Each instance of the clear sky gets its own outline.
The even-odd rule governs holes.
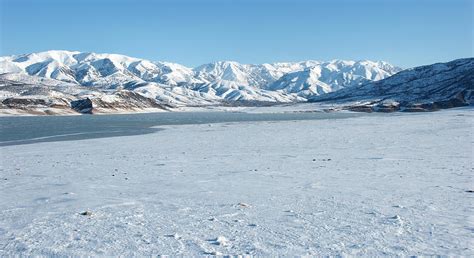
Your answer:
[[[134,0],[0,0],[1,30],[0,56],[20,54],[55,49],[107,53],[116,53],[158,61],[169,61],[191,66],[218,60],[232,60],[244,63],[259,63],[285,61],[349,59],[359,59],[383,60],[406,68],[419,65],[473,56],[473,0],[266,0]]]

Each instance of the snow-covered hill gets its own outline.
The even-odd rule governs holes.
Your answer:
[[[464,58],[445,63],[439,63],[408,69],[382,80],[366,83],[324,95],[311,97],[309,101],[318,102],[337,102],[342,104],[346,103],[350,109],[356,110],[377,111],[391,111],[400,109],[413,111],[420,110],[433,110],[458,106],[467,105],[474,102],[474,58]]]
[[[193,71],[186,67],[176,64],[164,62],[153,62],[146,60],[115,54],[106,54],[86,53],[66,51],[45,51],[47,52],[34,53],[25,55],[5,57],[0,57],[0,73],[19,73],[42,77],[79,84],[85,86],[94,86],[100,88],[112,88],[146,82],[153,82],[164,83],[171,86],[175,86],[182,83],[194,83]]]
[[[306,97],[328,93],[344,88],[362,84],[367,82],[380,80],[390,76],[402,70],[385,62],[359,61],[349,61],[335,60],[335,61],[320,63],[316,65],[310,66],[301,71],[291,72],[286,74],[274,82],[267,85],[266,89],[271,90],[281,90],[287,93],[295,93],[302,97]]]
[[[98,91],[110,93],[124,89],[137,92],[161,101],[183,105],[198,105],[222,101],[271,102],[284,102],[305,101],[307,97],[321,92],[310,90],[318,85],[324,85],[326,92],[349,86],[356,85],[364,81],[382,79],[397,72],[401,69],[383,62],[374,62],[364,61],[358,62],[337,60],[330,62],[309,61],[290,63],[258,64],[242,64],[230,61],[215,62],[199,66],[193,69],[178,64],[166,62],[156,62],[115,54],[84,53],[72,51],[48,51],[15,56],[0,57],[0,74],[13,74],[45,78],[75,85]],[[313,77],[309,80],[303,78],[308,70],[315,71],[324,71],[324,76]],[[292,80],[287,81],[285,78],[296,75],[302,78],[304,86],[295,86]]]

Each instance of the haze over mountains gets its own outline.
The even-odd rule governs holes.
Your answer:
[[[180,106],[194,106],[244,103],[252,105],[259,103],[282,103],[308,101],[319,101],[318,96],[341,90],[347,94],[357,96],[371,96],[372,83],[379,82],[403,70],[386,62],[333,60],[328,62],[310,61],[266,64],[242,64],[231,61],[223,61],[206,64],[193,68],[174,63],[164,62],[156,62],[115,54],[103,54],[68,51],[47,51],[23,55],[0,57],[0,92],[3,108],[46,107],[68,107],[76,105],[73,102],[87,99],[90,103],[79,103],[79,107],[92,105],[96,108],[124,110],[134,109],[157,108],[165,109]],[[472,60],[463,66],[472,68]],[[420,71],[426,80],[425,73]],[[419,76],[414,73],[413,78]],[[358,89],[354,93],[351,89]]]

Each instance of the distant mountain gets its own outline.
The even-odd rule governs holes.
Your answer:
[[[302,97],[308,97],[316,95],[320,95],[339,90],[348,87],[359,85],[371,81],[376,81],[390,76],[402,70],[401,68],[395,67],[385,62],[359,61],[347,61],[335,60],[335,61],[320,63],[316,65],[310,66],[301,71],[291,72],[284,75],[274,82],[266,86],[265,89],[275,91],[280,90],[286,93],[294,93]]]
[[[446,63],[441,63],[404,70],[384,62],[335,60],[328,62],[311,61],[267,64],[242,64],[231,61],[224,61],[205,64],[192,69],[181,65],[167,62],[155,62],[121,55],[88,53],[65,51],[49,51],[16,56],[0,57],[0,110],[12,109],[30,112],[49,113],[53,109],[60,112],[94,112],[137,111],[149,108],[167,110],[183,106],[236,105],[261,105],[269,103],[283,103],[307,101],[331,103],[335,106],[357,111],[420,111],[472,104],[474,79],[474,58],[461,59]]]
[[[151,82],[164,83],[171,86],[175,86],[181,83],[194,83],[194,74],[192,69],[177,64],[162,62],[155,62],[129,57],[123,55],[109,54],[86,53],[66,51],[49,51],[45,52],[35,53],[25,55],[5,57],[0,57],[0,73],[19,73],[48,78],[78,84],[84,86],[94,86],[98,88],[114,88],[131,84],[136,84],[146,82]]]
[[[73,112],[128,111],[143,110],[149,108],[168,110],[182,106],[237,105],[259,105],[269,103],[282,103],[306,101],[331,103],[335,106],[357,111],[422,111],[466,105],[473,103],[474,71],[474,58],[462,59],[404,70],[385,62],[335,60],[327,62],[311,61],[265,64],[242,64],[231,61],[224,61],[211,63],[192,68],[170,62],[156,62],[114,54],[103,54],[68,51],[47,51],[24,55],[0,57],[0,109],[21,109],[26,112],[51,109],[76,110]]]
[[[292,63],[259,64],[255,65],[227,61],[205,64],[192,69],[178,64],[166,62],[156,62],[115,54],[108,54],[86,53],[71,51],[47,51],[43,52],[16,56],[0,57],[0,74],[19,74],[52,79],[106,93],[122,90],[134,91],[138,93],[158,100],[181,105],[196,105],[219,101],[285,102],[304,101],[309,96],[359,84],[366,81],[383,79],[401,70],[387,63],[381,62],[359,61],[360,62],[338,60],[330,62],[309,61]],[[324,90],[314,90],[320,85],[324,86]],[[315,75],[320,71],[321,75]]]
[[[349,110],[364,111],[394,111],[398,110],[413,111],[428,111],[445,108],[467,105],[474,103],[474,58],[464,58],[445,63],[438,63],[431,65],[422,66],[402,71],[390,77],[374,82],[370,82],[347,88],[331,93],[319,96],[313,96],[308,99],[312,102],[321,102],[336,103],[340,105],[345,105]]]

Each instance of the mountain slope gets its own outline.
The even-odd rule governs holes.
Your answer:
[[[303,70],[286,74],[276,81],[268,85],[265,89],[272,90],[281,90],[287,93],[295,93],[302,97],[306,97],[315,95],[319,95],[349,87],[362,84],[371,81],[376,81],[390,76],[402,70],[385,62],[359,61],[355,62],[353,61],[333,60],[335,61],[320,63],[319,65],[309,67]]]
[[[370,111],[398,109],[411,111],[422,110],[431,110],[449,107],[467,105],[474,102],[474,58],[464,58],[445,63],[440,63],[408,69],[390,77],[379,81],[367,83],[324,95],[311,97],[308,101],[317,102],[334,102],[350,104],[355,109],[364,109]]]
[[[323,63],[316,61],[309,61],[290,63],[258,64],[242,64],[230,61],[215,62],[199,66],[193,69],[175,63],[163,62],[156,62],[115,54],[84,53],[75,51],[48,51],[24,55],[4,57],[0,57],[0,73],[11,73],[42,77],[93,88],[103,91],[111,91],[124,89],[133,90],[148,85],[155,90],[159,87],[169,88],[180,87],[179,92],[189,98],[193,98],[197,95],[208,100],[282,102],[305,101],[308,96],[319,94],[348,86],[357,85],[361,81],[382,79],[394,73],[400,69],[383,62],[370,62],[336,61]],[[325,71],[324,76],[311,77],[311,80],[302,80],[310,83],[309,89],[304,87],[292,85],[292,81],[286,82],[285,76],[295,73],[304,77],[308,68],[312,71],[320,70]],[[324,90],[311,90],[314,85],[322,85]]]
[[[163,101],[159,102],[152,98],[147,97],[134,91],[123,90],[110,92],[106,93],[95,89],[81,86],[74,84],[46,78],[21,74],[13,74],[0,74],[0,109],[14,109],[25,113],[44,114],[68,114],[77,112],[84,113],[110,112],[137,111],[152,108],[156,111],[159,110],[167,110],[172,107],[167,103]],[[79,109],[74,108],[78,103],[83,107]],[[89,106],[83,106],[87,101]]]
[[[132,82],[136,83],[145,82],[153,82],[164,83],[174,86],[184,82],[187,83],[193,83],[193,71],[186,67],[177,64],[162,62],[153,62],[146,60],[115,54],[107,54],[85,53],[69,51],[45,51],[47,52],[34,53],[25,55],[5,57],[0,57],[0,73],[20,73],[71,82],[86,86],[93,86],[101,88],[111,88],[123,85]]]

